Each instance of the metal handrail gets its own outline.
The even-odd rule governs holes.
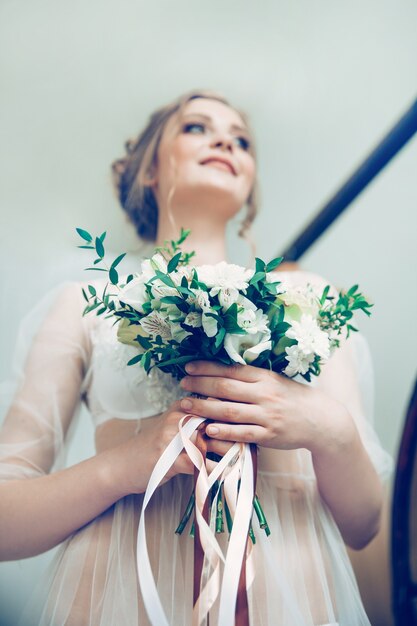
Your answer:
[[[341,214],[412,137],[417,131],[417,99],[413,104],[354,172],[341,187],[319,211],[296,238],[278,255],[284,257],[284,261],[291,262],[297,261],[315,242],[334,221]]]

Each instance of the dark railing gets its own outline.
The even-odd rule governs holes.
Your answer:
[[[417,130],[417,99],[408,110],[341,187],[330,199],[303,230],[287,247],[280,255],[284,257],[284,261],[289,262],[297,261],[315,242],[334,221],[352,202],[411,138]]]
[[[417,380],[416,382],[407,413],[400,445],[396,470],[393,495],[391,550],[392,568],[393,596],[392,600],[396,626],[417,626],[417,620]]]

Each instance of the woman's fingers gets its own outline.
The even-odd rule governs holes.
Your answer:
[[[209,376],[230,378],[244,382],[256,382],[261,379],[264,373],[261,369],[248,365],[242,365],[238,364],[234,365],[225,365],[211,361],[193,361],[185,366],[187,373],[196,376]]]
[[[258,405],[239,403],[241,402],[230,402],[213,399],[205,399],[188,397],[181,400],[181,407],[185,410],[195,415],[221,421],[236,423],[263,424],[264,420]]]
[[[206,434],[210,437],[227,441],[246,443],[256,443],[261,444],[266,438],[266,429],[260,426],[248,424],[249,425],[241,425],[218,423],[211,423],[206,428]]]
[[[228,378],[213,376],[187,376],[180,383],[182,388],[188,391],[202,395],[207,396],[246,403],[252,403],[257,401],[259,392],[254,384]]]

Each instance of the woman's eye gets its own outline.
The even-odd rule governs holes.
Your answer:
[[[183,132],[191,133],[196,134],[204,133],[205,129],[205,125],[201,123],[188,123],[183,126]]]
[[[250,147],[250,142],[247,138],[242,136],[235,137],[237,145],[241,148],[246,151],[248,151]]]

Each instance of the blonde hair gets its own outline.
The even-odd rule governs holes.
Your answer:
[[[157,153],[163,133],[168,122],[174,114],[180,115],[188,101],[199,98],[213,99],[223,103],[237,111],[247,126],[251,136],[250,149],[252,155],[256,158],[253,139],[246,114],[233,107],[221,94],[207,90],[189,91],[166,105],[156,110],[150,117],[148,123],[137,138],[126,141],[125,145],[126,155],[112,162],[112,173],[114,185],[119,201],[133,223],[139,236],[145,240],[152,241],[156,239],[158,216],[158,205],[151,185],[152,173],[157,164]],[[258,211],[258,184],[256,178],[246,203],[247,210],[239,230],[239,236],[246,237],[252,223]]]

